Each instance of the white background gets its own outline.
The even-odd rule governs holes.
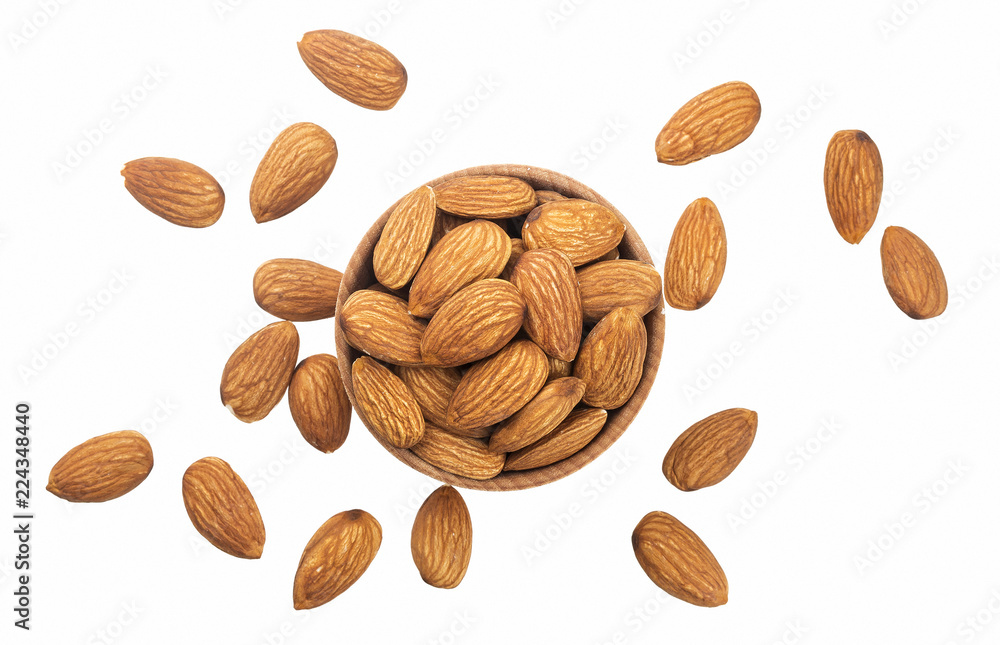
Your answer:
[[[78,2],[8,1],[3,5],[0,290],[3,313],[4,508],[13,510],[13,408],[22,399],[33,408],[32,632],[13,629],[13,520],[4,519],[0,574],[5,642],[64,643],[724,643],[992,643],[1000,639],[1000,544],[997,397],[1000,229],[995,200],[998,168],[996,3],[893,0],[805,3],[790,0],[639,3],[569,0],[474,3],[457,0]],[[341,269],[370,222],[409,189],[452,170],[498,161],[531,164],[572,174],[604,195],[631,219],[660,265],[675,221],[687,203],[703,195],[716,200],[728,229],[729,263],[718,295],[700,312],[667,311],[667,337],[659,377],[644,410],[614,448],[578,474],[540,489],[505,493],[464,492],[476,529],[468,577],[455,591],[436,590],[422,583],[408,554],[412,513],[436,484],[388,456],[355,418],[347,444],[324,456],[301,441],[283,401],[266,420],[247,426],[233,418],[218,401],[218,376],[235,343],[271,320],[253,304],[250,279],[258,264],[273,257],[307,257]],[[282,120],[318,122],[335,136],[341,155],[330,182],[312,201],[280,221],[255,225],[246,200],[253,169]],[[366,33],[398,56],[409,72],[409,89],[390,112],[368,112],[328,92],[304,67],[294,45],[304,32],[324,27]],[[636,564],[628,537],[639,518],[655,509],[671,512],[700,534],[730,578],[730,604],[714,610],[694,607],[661,594]],[[237,560],[209,546],[190,526],[181,500],[180,481],[187,464],[208,454],[223,457],[249,482],[266,522],[267,543],[260,561]],[[755,133],[737,149],[683,168],[656,164],[652,141],[673,111],[698,92],[736,78],[754,85],[764,110]],[[292,578],[302,548],[315,529],[335,512],[365,508],[383,523],[384,543],[369,571],[341,598],[308,613],[291,609]],[[156,465],[147,481],[121,500],[71,506],[42,490],[49,470],[63,452],[91,436],[125,428],[142,429],[154,446]],[[174,227],[139,207],[123,188],[119,170],[129,159],[154,155],[189,159],[224,180],[228,201],[222,220],[205,231]],[[881,148],[887,188],[875,227],[858,247],[837,236],[825,208],[821,175],[826,145],[835,130],[864,128]],[[664,481],[659,463],[674,438],[694,421],[733,405],[755,409],[761,418],[756,442],[735,474],[715,488],[683,494]],[[947,314],[931,322],[913,322],[894,307],[881,280],[878,247],[890,223],[910,228],[934,249],[948,278],[951,298]],[[332,320],[299,325],[303,355],[334,351]],[[424,141],[439,127],[445,139],[430,150]]]

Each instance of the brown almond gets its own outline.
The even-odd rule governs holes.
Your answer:
[[[345,302],[338,318],[345,339],[350,345],[375,358],[396,365],[421,365],[420,343],[426,327],[425,322],[411,314],[405,301],[392,295],[372,290],[360,290],[351,294]]]
[[[567,417],[583,396],[585,388],[583,381],[574,377],[565,377],[548,382],[532,400],[517,412],[497,426],[489,441],[489,447],[491,451],[500,453],[513,452],[534,443],[551,432]]]
[[[568,198],[555,191],[545,190],[536,190],[535,193],[538,206],[539,205],[553,201],[560,201]]]
[[[885,284],[897,307],[912,318],[920,320],[938,316],[946,310],[948,299],[947,283],[942,269],[933,251],[917,236],[903,227],[891,226],[885,230],[881,245],[882,272]]]
[[[876,145],[865,132],[858,130],[846,130],[835,133],[828,144],[824,173],[824,183],[828,209],[838,233],[849,243],[856,244],[860,242],[873,225],[879,208],[883,187],[883,169],[880,154]]]
[[[662,305],[662,285],[660,275],[652,265],[638,261],[617,259],[594,263],[580,269],[577,272],[584,321],[592,323],[598,321],[614,309],[620,307],[629,307],[641,317]]]
[[[452,179],[435,186],[438,206],[445,211],[461,217],[491,219],[503,219],[525,214],[535,207],[537,200],[534,189],[524,181],[513,177],[493,175],[472,175]]]
[[[616,247],[622,240],[626,226],[613,211],[599,204],[580,199],[568,199],[545,203],[533,209],[526,219],[522,229],[522,238],[528,250],[544,248],[556,249],[566,254],[575,266],[583,265],[604,255]]]
[[[574,376],[584,381],[586,390],[582,400],[586,405],[610,410],[623,406],[633,394],[642,376],[647,344],[646,332],[642,319],[631,309],[622,307],[613,310],[598,322],[583,342],[574,365]]]
[[[311,609],[331,601],[349,588],[362,576],[376,556],[382,541],[382,529],[378,521],[366,511],[356,509],[339,513],[325,522],[313,535],[304,549],[295,574],[293,588],[293,605],[296,610]]]
[[[143,207],[171,223],[184,227],[201,228],[212,225],[220,218],[224,208],[225,198],[222,187],[212,175],[198,166],[182,160],[162,157],[146,157],[127,162],[121,172],[127,190]]]
[[[685,310],[696,310],[708,303],[715,294],[723,277],[727,256],[727,245],[725,231],[721,217],[715,204],[709,198],[700,198],[690,204],[677,222],[669,245],[664,268],[664,295],[667,303],[675,308]]]
[[[297,359],[299,347],[299,337],[293,323],[283,321],[270,324],[252,335],[235,350],[228,360],[223,371],[220,388],[221,402],[240,420],[249,423],[263,419],[281,400],[290,381]]]
[[[595,408],[585,408],[572,412],[551,432],[532,444],[509,454],[504,467],[504,471],[518,471],[547,466],[574,455],[592,441],[605,425],[607,414],[606,410]]]
[[[352,413],[352,407],[342,381],[337,358],[329,354],[318,354],[305,358],[295,369],[289,386],[288,397],[292,418],[303,437],[309,444],[324,453],[331,453],[341,447],[348,436]]]
[[[564,361],[571,361],[576,357],[582,334],[582,313],[581,296],[576,273],[569,257],[560,251],[553,249],[537,249],[524,252],[511,274],[511,281],[520,291],[527,305],[524,327],[529,337],[549,355]]]
[[[500,279],[510,281],[513,270],[521,256],[523,255],[526,250],[522,239],[518,238],[511,238],[511,253],[504,269],[500,275]]]
[[[491,452],[485,440],[460,436],[427,423],[423,439],[411,448],[413,453],[436,468],[463,477],[476,480],[485,480],[493,478],[503,470],[505,455]]]
[[[551,356],[547,356],[549,363],[549,373],[548,380],[550,381],[559,378],[571,376],[573,367],[571,362],[565,361]]]
[[[335,315],[339,288],[343,276],[341,272],[311,261],[298,259],[274,259],[264,263],[256,270],[253,280],[254,299],[264,311],[282,319],[297,322],[311,321],[330,318]]]
[[[434,227],[432,233],[430,247],[434,246],[447,234],[459,226],[469,223],[469,219],[456,216],[437,209]]]
[[[685,165],[731,149],[748,138],[760,119],[761,107],[759,99],[752,87],[743,82],[736,81],[723,84],[701,93],[682,106],[669,120],[656,138],[655,147],[658,162],[670,165]]]
[[[676,439],[664,458],[662,470],[668,481],[681,491],[692,491],[717,484],[726,478],[740,463],[750,448],[755,437],[758,419],[757,413],[746,409],[734,408],[716,413],[692,425]]]
[[[403,288],[413,278],[424,259],[430,243],[436,220],[436,209],[433,189],[427,186],[423,186],[406,195],[389,216],[374,250],[373,259],[373,266],[376,279],[382,284],[391,289]]]
[[[401,62],[390,52],[376,43],[352,34],[336,30],[317,30],[307,32],[298,44],[299,54],[310,71],[331,91],[352,103],[368,109],[382,111],[391,109],[403,95],[407,85],[407,73]]]
[[[446,485],[435,490],[422,504],[416,515],[411,534],[411,554],[422,579],[428,584],[436,588],[449,589],[457,587],[464,578],[471,558],[473,529],[470,515],[466,504],[460,493],[455,488]]]
[[[453,366],[448,368],[424,366],[397,367],[397,374],[407,386],[420,406],[425,419],[431,423],[447,431],[463,436],[478,438],[488,437],[493,429],[492,425],[482,428],[462,429],[450,427],[447,421],[447,407],[462,377],[461,371]]]
[[[150,444],[142,434],[127,430],[109,433],[91,438],[68,451],[51,469],[46,489],[58,497],[71,502],[104,502],[120,497],[134,489],[146,479],[153,466],[153,454]]]
[[[182,491],[185,508],[192,523],[198,532],[214,546],[224,552],[239,558],[256,559],[261,557],[265,541],[265,528],[257,505],[246,484],[227,462],[217,457],[206,457],[191,464],[184,474],[182,481]]]
[[[290,126],[278,134],[259,163],[250,188],[250,209],[257,223],[267,222],[284,216],[300,207],[318,192],[330,177],[337,161],[338,152],[335,140],[325,129],[312,123],[302,122]]]
[[[392,446],[403,449],[408,448],[420,441],[423,436],[425,426],[421,409],[404,382],[387,368],[371,358],[361,357],[354,361],[352,368],[352,379],[357,410],[367,426]]]
[[[710,607],[724,605],[728,599],[728,581],[716,558],[702,540],[689,528],[666,512],[654,511],[643,517],[632,532],[632,543],[636,558],[645,573],[659,587],[674,597],[697,606]]]

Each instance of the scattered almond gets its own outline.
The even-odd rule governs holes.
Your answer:
[[[694,424],[677,438],[665,456],[662,467],[664,475],[674,486],[683,491],[692,491],[717,484],[726,478],[740,463],[750,448],[755,437],[758,419],[756,412],[740,408],[733,408],[714,414]]]
[[[685,210],[676,225],[668,248],[664,271],[664,295],[668,304],[675,308],[685,310],[696,310],[708,303],[715,294],[723,277],[727,256],[727,245],[724,227],[718,209],[709,198],[700,198],[691,203]]]
[[[942,269],[933,251],[917,236],[903,227],[891,226],[885,230],[881,245],[882,272],[885,284],[897,307],[912,318],[920,320],[938,316],[946,310],[948,299],[947,283]]]
[[[309,69],[326,87],[339,96],[364,108],[382,111],[390,109],[397,103],[407,87],[407,73],[404,67],[394,55],[376,43],[352,34],[336,30],[318,30],[307,32],[298,44],[298,51],[303,61]]]
[[[739,81],[726,83],[703,92],[686,103],[672,116],[656,138],[655,147],[658,162],[670,165],[685,165],[731,149],[748,138],[759,121],[761,110],[759,98],[751,86]]]
[[[434,491],[424,502],[416,514],[411,534],[411,554],[422,579],[428,584],[438,588],[449,589],[457,587],[465,576],[471,558],[472,542],[472,522],[466,503],[459,492],[451,486],[442,486]]]
[[[270,324],[252,335],[235,350],[228,360],[223,371],[220,389],[222,403],[240,420],[249,423],[263,419],[282,398],[289,383],[297,360],[299,345],[299,337],[293,323],[283,321]]]
[[[304,549],[295,574],[293,589],[293,605],[296,610],[311,609],[331,601],[352,586],[363,574],[374,559],[381,545],[382,533],[381,525],[374,517],[362,510],[352,510],[339,513],[328,520],[315,532]]]
[[[127,162],[120,174],[125,178],[125,188],[146,209],[174,224],[185,227],[200,228],[212,225],[222,216],[225,200],[223,189],[213,176],[198,166],[178,159],[159,157],[147,157]]]
[[[214,546],[224,552],[239,558],[256,559],[261,557],[265,541],[265,528],[255,500],[244,482],[228,463],[216,457],[206,457],[191,464],[183,475],[182,490],[185,507],[192,523],[199,533]]]
[[[343,445],[348,435],[352,413],[352,407],[342,381],[337,358],[328,354],[318,354],[308,357],[300,362],[293,373],[288,392],[289,405],[292,417],[304,439],[312,446],[324,453],[332,453]]]
[[[335,140],[325,129],[312,123],[305,122],[293,124],[278,134],[259,163],[250,188],[250,207],[257,224],[277,219],[286,215],[300,207],[320,190],[330,177],[337,161],[338,152]]]
[[[274,259],[264,263],[256,270],[253,280],[254,299],[263,310],[277,317],[294,322],[313,321],[334,317],[340,284],[343,276],[341,272],[307,260],[295,259]]]
[[[51,469],[46,490],[63,499],[72,502],[104,502],[120,497],[134,489],[146,479],[153,467],[153,456],[150,444],[142,434],[127,430],[109,433],[89,439],[67,452]]]
[[[851,244],[858,244],[874,224],[880,203],[883,187],[883,166],[878,148],[867,134],[859,130],[848,130],[835,133],[828,144],[824,174],[824,183],[828,208],[835,227],[841,236]]]

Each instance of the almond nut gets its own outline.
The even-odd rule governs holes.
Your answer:
[[[114,432],[91,438],[67,452],[51,469],[46,490],[63,499],[72,502],[104,502],[120,497],[134,489],[146,479],[153,466],[153,456],[150,444],[142,434],[127,430]]]
[[[256,559],[261,557],[265,541],[265,528],[256,503],[246,484],[226,461],[215,457],[206,457],[191,464],[184,474],[182,484],[183,499],[189,517],[196,530],[214,546],[224,552],[239,558]]]
[[[120,174],[125,178],[125,188],[146,209],[174,224],[185,227],[200,228],[212,225],[222,216],[225,200],[223,189],[212,175],[198,166],[178,159],[159,157],[147,157],[127,162]]]
[[[761,107],[759,99],[752,87],[745,83],[737,81],[723,84],[706,91],[691,99],[672,116],[656,138],[655,147],[658,162],[670,165],[685,165],[731,149],[748,138],[760,119]]]
[[[299,336],[292,322],[275,322],[253,334],[236,349],[228,360],[223,371],[220,388],[221,402],[240,420],[249,423],[263,419],[279,403],[287,388],[297,360],[299,345]]]
[[[676,439],[664,458],[662,470],[668,481],[681,491],[692,491],[717,484],[726,478],[740,463],[750,448],[755,437],[758,420],[756,412],[740,408],[733,408],[716,413],[692,425]]]
[[[376,556],[382,541],[382,529],[378,521],[365,511],[355,509],[342,512],[330,518],[313,535],[304,549],[295,574],[293,588],[293,605],[296,610],[311,609],[331,601],[349,588],[362,576]]]
[[[256,222],[261,223],[277,219],[286,215],[300,207],[318,192],[330,177],[337,161],[338,152],[335,140],[325,129],[312,123],[302,122],[290,126],[278,134],[259,163],[250,188],[250,208]]]
[[[449,589],[457,587],[465,576],[471,558],[472,542],[472,522],[466,503],[459,492],[451,486],[442,486],[429,495],[416,514],[411,534],[411,554],[422,579],[428,584],[438,588]]]

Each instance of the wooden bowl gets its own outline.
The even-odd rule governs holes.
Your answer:
[[[475,480],[451,474],[428,463],[409,450],[392,447],[376,433],[371,433],[390,453],[416,470],[445,483],[469,489],[502,491],[526,489],[558,480],[582,468],[604,452],[621,436],[638,413],[647,397],[659,367],[664,335],[664,317],[661,306],[644,316],[647,338],[647,350],[642,378],[630,400],[623,407],[609,411],[605,426],[589,444],[572,456],[548,466],[524,471],[506,471],[489,480]],[[502,175],[520,178],[539,190],[554,190],[567,197],[584,199],[601,204],[616,213],[626,225],[626,231],[619,247],[620,257],[653,263],[640,237],[622,214],[610,203],[590,188],[567,176],[548,170],[529,166],[504,164],[475,167],[452,173],[427,183],[431,187],[456,177],[474,175]],[[389,216],[396,207],[395,203],[374,223],[357,247],[344,272],[338,298],[336,325],[336,348],[343,382],[352,405],[356,406],[352,382],[352,364],[362,353],[347,344],[342,331],[340,312],[350,294],[375,283],[372,258],[374,249]]]

